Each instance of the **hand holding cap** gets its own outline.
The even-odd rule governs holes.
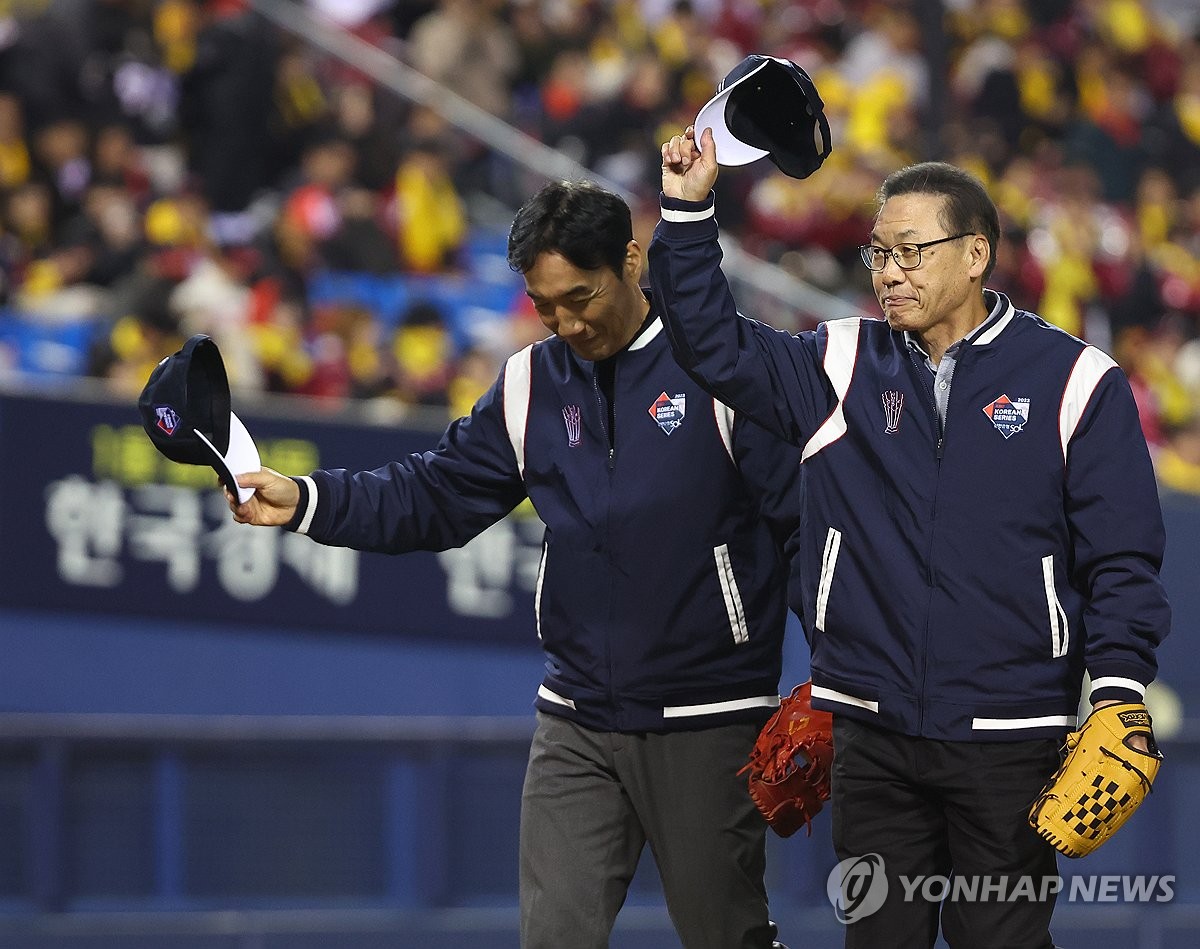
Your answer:
[[[803,69],[789,60],[752,53],[730,71],[719,84],[716,95],[699,111],[695,123],[697,142],[706,128],[711,128],[719,164],[726,166],[745,165],[767,156],[785,174],[802,180],[815,172],[831,152],[831,136],[822,101],[811,79]]]
[[[261,465],[256,445],[243,423],[232,411],[227,374],[217,344],[203,333],[191,337],[178,352],[163,359],[152,372],[137,402],[144,428],[156,448],[169,459],[180,463],[212,466],[222,483],[244,503],[253,495],[255,489],[238,487],[236,475],[260,469]]]

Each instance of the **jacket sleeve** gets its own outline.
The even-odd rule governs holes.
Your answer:
[[[351,473],[343,469],[313,471],[308,477],[296,479],[301,488],[301,502],[289,528],[304,533],[323,544],[388,553],[400,553],[415,550],[442,550],[462,545],[510,512],[527,494],[508,435],[503,410],[504,373],[478,401],[469,416],[453,421],[434,450],[414,454],[371,471]]]
[[[662,215],[648,252],[651,288],[678,363],[705,389],[772,432],[800,445],[804,444],[833,408],[834,395],[822,368],[822,348],[816,332],[793,335],[740,315],[721,267],[722,256],[714,212],[714,195],[705,202],[689,202],[662,196]]]
[[[1159,574],[1165,546],[1165,533],[1155,477],[1133,397],[1124,373],[1114,364],[1101,377],[1067,446],[1065,507],[1074,551],[1073,584],[1088,597],[1084,612],[1085,662],[1091,681],[1091,702],[1112,699],[1141,702],[1158,669],[1154,649],[1169,632],[1171,613]]]

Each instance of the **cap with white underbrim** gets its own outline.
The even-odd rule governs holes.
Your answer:
[[[243,503],[253,495],[255,489],[238,487],[237,475],[260,470],[261,464],[257,448],[246,427],[232,410],[227,374],[217,344],[203,333],[191,337],[178,352],[161,360],[152,372],[138,400],[144,429],[157,449],[168,458],[179,463],[212,466],[222,482]]]
[[[712,129],[718,163],[727,166],[745,165],[768,156],[784,173],[797,178],[807,177],[817,169],[831,150],[830,132],[822,101],[811,79],[803,69],[789,60],[758,54],[752,54],[746,57],[723,78],[714,96],[700,109],[694,124],[698,141],[705,128]]]

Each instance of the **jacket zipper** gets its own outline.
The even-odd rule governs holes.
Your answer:
[[[927,556],[927,580],[929,584],[929,595],[922,648],[923,662],[918,693],[918,733],[923,731],[926,708],[926,697],[930,652],[929,647],[932,606],[936,576],[934,561],[934,540],[931,534]],[[936,473],[934,489],[932,522],[936,521],[940,483],[940,469],[943,456],[945,436],[945,423],[938,409],[936,396],[931,387],[926,374],[928,369],[909,348],[909,355],[931,405],[936,426],[937,436],[935,453],[936,463]],[[947,391],[947,412],[949,392]],[[949,390],[950,380],[946,382]]]
[[[593,362],[592,375],[592,384],[599,413],[601,427],[608,445],[607,462],[610,479],[609,489],[610,496],[605,524],[606,548],[611,537],[611,483],[614,466],[614,434],[608,423],[608,409],[598,381],[598,372]],[[612,656],[612,643],[609,637],[605,637],[605,660],[607,668],[607,683],[606,696],[609,708],[613,709],[619,720],[622,711],[617,707]],[[609,584],[607,628],[612,630],[614,593],[612,575],[613,571],[609,570]],[[614,364],[612,384],[613,399],[615,403],[616,383],[616,368]],[[615,404],[612,411],[615,419]],[[608,557],[612,552],[606,552]]]
[[[612,433],[608,424],[608,409],[598,383],[597,371],[593,365],[592,384],[599,411],[601,428],[604,433],[608,446],[607,458],[609,471],[613,470],[615,459],[615,447]],[[613,394],[615,399],[616,386],[615,381],[615,375],[616,367],[614,366]],[[613,410],[615,416],[615,405]]]
[[[943,456],[946,427],[946,422],[939,413],[937,416],[939,424],[939,433],[936,452],[936,456],[939,462]],[[954,375],[957,370],[959,359],[956,357],[954,365],[950,370],[945,382],[946,388],[946,405],[948,414],[948,401],[953,380]],[[934,394],[935,402],[935,412],[936,410],[936,394]],[[961,351],[966,347],[960,347]]]
[[[937,427],[936,456],[939,463],[943,456],[945,436],[945,422],[938,410],[936,395],[931,388],[926,375],[928,368],[922,364],[911,348],[908,350],[910,359],[915,368],[932,407],[935,421]],[[948,404],[949,391],[958,360],[956,358],[955,365],[946,381],[947,391],[947,408]]]

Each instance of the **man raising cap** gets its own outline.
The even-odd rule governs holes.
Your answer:
[[[873,228],[861,249],[884,319],[840,318],[793,336],[740,316],[723,272],[712,198],[721,154],[710,128],[698,126],[662,145],[662,217],[649,251],[652,290],[677,357],[692,379],[802,450],[806,475],[799,566],[803,619],[812,644],[812,706],[834,713],[833,837],[840,859],[870,858],[890,882],[882,908],[847,925],[847,947],[933,947],[940,926],[950,946],[1050,948],[1056,849],[1030,825],[1029,809],[1059,765],[1059,747],[1075,723],[1084,672],[1090,673],[1092,708],[1125,702],[1145,763],[1155,759],[1142,697],[1156,673],[1155,649],[1169,630],[1170,613],[1160,578],[1164,531],[1153,470],[1127,379],[1109,355],[1053,327],[987,286],[999,237],[998,211],[978,179],[939,161],[902,168],[883,181]],[[1010,901],[905,901],[900,876],[952,875],[1012,889],[1030,878],[1039,897]],[[800,90],[772,107],[806,116],[813,103]],[[782,147],[812,156],[813,140],[799,134]]]

